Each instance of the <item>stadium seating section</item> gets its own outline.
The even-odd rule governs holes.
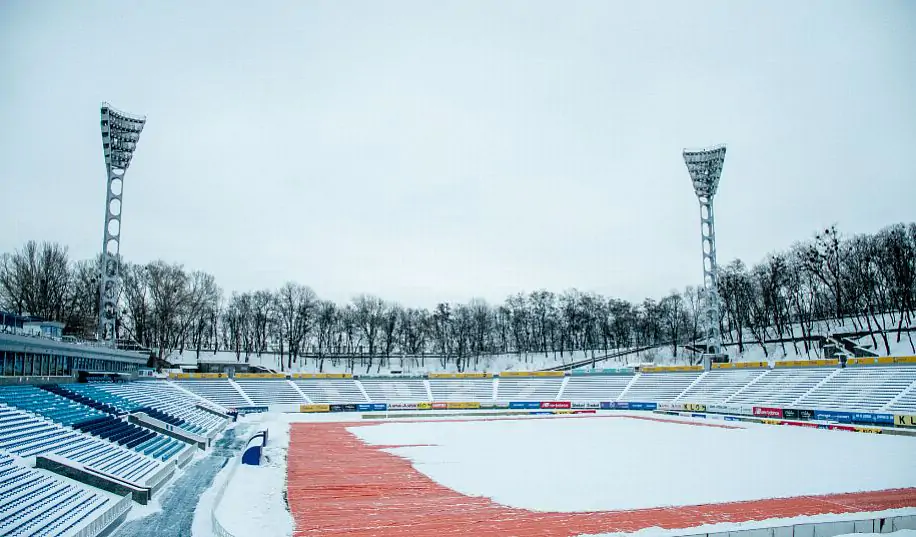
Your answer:
[[[0,450],[0,535],[13,537],[38,535],[49,536],[73,535],[87,524],[118,504],[118,497],[44,471],[30,468],[18,462],[8,454]]]

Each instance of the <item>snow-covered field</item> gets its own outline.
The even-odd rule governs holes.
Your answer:
[[[236,536],[292,536],[293,524],[284,496],[290,423],[322,421],[362,422],[346,429],[368,445],[403,446],[383,449],[410,461],[413,467],[439,484],[468,496],[486,497],[504,506],[544,512],[612,511],[916,487],[916,438],[862,434],[801,428],[674,418],[678,423],[641,419],[655,416],[648,413],[612,413],[591,417],[575,416],[463,421],[468,418],[435,419],[420,421],[363,421],[356,415],[268,414],[244,416],[256,429],[269,428],[270,438],[262,467],[238,466],[215,513],[222,525]],[[820,515],[738,524],[716,524],[717,530],[855,518],[853,513],[842,515]],[[885,512],[881,515],[916,515],[916,507]],[[736,428],[697,426],[693,424],[725,424]],[[195,525],[195,537],[210,536]],[[203,502],[197,508],[209,511],[213,503]]]
[[[603,511],[714,503],[884,489],[916,486],[916,439],[796,428],[751,425],[740,429],[727,429],[622,418],[412,423],[392,423],[369,427],[355,427],[349,430],[370,445],[434,444],[430,447],[397,447],[388,451],[411,460],[415,468],[441,484],[470,496],[485,496],[502,505],[538,511]]]

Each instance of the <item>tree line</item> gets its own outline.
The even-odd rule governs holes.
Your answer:
[[[331,361],[348,360],[351,370],[358,356],[367,369],[384,365],[392,356],[430,356],[445,367],[453,363],[460,371],[485,355],[510,353],[564,356],[573,351],[586,351],[590,356],[635,347],[667,345],[675,358],[702,341],[701,289],[690,287],[638,303],[573,289],[557,293],[545,290],[513,294],[497,305],[476,298],[464,303],[438,303],[433,309],[408,307],[364,293],[343,304],[321,299],[310,287],[291,282],[280,288],[225,294],[210,274],[160,260],[141,265],[121,260],[120,306],[116,326],[119,338],[150,349],[161,359],[175,351],[200,353],[229,351],[241,362],[266,353],[278,353],[281,366],[290,367],[302,356]],[[760,345],[767,354],[767,340],[795,346],[796,352],[807,352],[816,322],[839,323],[847,318],[857,331],[871,332],[874,346],[889,352],[889,337],[908,337],[916,300],[916,223],[892,225],[876,233],[843,237],[834,226],[748,267],[739,259],[720,267],[721,327],[724,340],[743,352],[747,345]],[[97,325],[100,259],[71,261],[65,246],[29,241],[20,250],[0,256],[0,309],[12,313],[66,322],[66,334],[92,340]]]

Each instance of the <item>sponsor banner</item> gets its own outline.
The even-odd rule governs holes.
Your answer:
[[[571,412],[574,414],[596,414],[597,412],[596,410],[592,409],[588,409],[584,410],[575,410]]]
[[[753,409],[753,416],[774,417],[783,417],[782,409],[778,408],[768,407],[758,407],[754,406]]]
[[[836,359],[818,359],[816,360],[792,360],[776,361],[776,367],[811,367],[834,366],[838,365],[839,361]]]
[[[707,407],[703,404],[698,404],[688,403],[683,405],[683,409],[688,412],[707,412]]]
[[[728,363],[715,363],[711,364],[712,369],[730,369],[735,368],[735,364],[730,362]]]
[[[833,430],[851,431],[855,431],[856,429],[855,427],[846,425],[828,425],[828,429]]]
[[[330,412],[354,412],[358,410],[358,404],[330,404]]]
[[[847,365],[873,365],[877,364],[877,359],[873,357],[868,358],[852,358],[847,361]]]
[[[860,432],[876,434],[882,434],[882,429],[873,427],[866,427],[856,426],[858,427],[854,427],[855,432]]]
[[[433,402],[432,405],[432,409],[435,410],[444,410],[448,408],[448,406],[447,402]]]
[[[895,359],[895,363],[901,363],[912,364],[916,363],[916,356],[907,356],[903,357],[896,357]]]
[[[527,415],[553,415],[555,411],[536,411],[535,412],[531,412]]]
[[[236,373],[234,378],[241,379],[285,379],[287,374],[280,373]]]
[[[565,372],[561,371],[508,371],[497,374],[501,377],[561,377],[565,376]]]
[[[569,414],[574,414],[574,411],[566,409],[557,409],[559,410],[555,410],[552,412],[554,415]]]
[[[605,402],[600,402],[600,409],[605,410],[610,410],[615,408],[615,406],[614,402],[610,402],[604,401]]]
[[[707,406],[707,411],[710,412],[726,414],[727,413],[735,413],[735,405],[720,404],[712,404]]]
[[[916,427],[916,416],[912,415],[894,415],[894,425],[898,426],[911,427]]]
[[[785,421],[784,424],[786,425],[803,427],[810,428],[815,428],[815,429],[820,427],[820,425],[816,423],[812,423],[795,421]]]
[[[657,410],[657,404],[653,402],[628,402],[628,410]]]
[[[227,378],[227,374],[223,373],[170,373],[168,377],[175,379],[220,379]]]
[[[267,406],[241,406],[237,407],[234,407],[234,409],[238,414],[259,413],[263,413],[269,410]]]
[[[434,379],[473,379],[492,378],[494,374],[490,373],[429,373],[427,378]]]
[[[682,372],[703,371],[703,366],[698,365],[696,366],[691,366],[640,366],[639,371],[645,373],[649,373],[678,372]]]
[[[724,416],[724,420],[727,421],[741,421],[741,418],[740,418],[733,416]]]
[[[352,374],[344,373],[298,373],[292,375],[292,378],[297,379],[345,379],[352,378]]]
[[[301,404],[300,407],[300,412],[306,413],[325,412],[330,412],[330,405],[326,404]]]
[[[735,368],[765,368],[769,367],[768,361],[751,361],[747,362],[735,362]]]
[[[365,404],[357,404],[357,410],[361,412],[370,411],[387,411],[387,403],[367,403]]]
[[[570,409],[572,404],[568,401],[546,401],[540,403],[540,408],[545,409]]]
[[[783,417],[787,419],[799,419],[799,415],[798,410],[794,409],[783,409]]]
[[[480,409],[480,403],[478,402],[447,402],[447,409]]]
[[[431,410],[432,408],[432,403],[428,402],[421,402],[417,403],[417,409],[420,410]]]
[[[418,410],[418,403],[409,403],[397,402],[388,403],[388,410],[391,411],[416,410]]]
[[[815,419],[815,411],[808,409],[798,409],[799,419],[806,420],[811,420]]]
[[[894,425],[894,415],[890,414],[886,414],[876,413],[874,415],[876,424],[881,424]]]
[[[689,417],[700,418],[706,418],[706,414],[693,413],[689,415],[691,416]]]
[[[661,411],[675,411],[682,410],[682,405],[678,404],[666,403],[659,403],[657,409]]]
[[[509,409],[540,409],[540,402],[509,402]]]
[[[875,424],[878,423],[877,414],[873,413],[852,413],[852,422],[857,423]]]
[[[783,423],[782,420],[781,420],[765,418],[759,421],[761,421],[761,423],[772,425],[780,425]]]
[[[634,370],[625,368],[606,368],[604,369],[579,369],[570,371],[572,376],[595,375],[630,375],[634,374]]]
[[[571,409],[600,409],[602,405],[598,402],[583,402],[571,402]]]
[[[825,421],[835,421],[845,423],[852,423],[852,414],[848,412],[825,411],[819,410],[815,410],[815,419]]]
[[[506,402],[497,402],[493,403],[492,407],[498,409],[509,409],[510,407],[510,403]]]
[[[878,357],[877,359],[877,363],[880,364],[891,364],[895,363],[895,361],[894,357]]]

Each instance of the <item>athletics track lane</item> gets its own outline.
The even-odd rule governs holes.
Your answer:
[[[345,429],[356,426],[374,426],[380,423],[291,423],[287,482],[289,506],[295,522],[295,537],[343,536],[348,537],[440,537],[463,536],[488,537],[570,537],[583,534],[637,531],[648,527],[685,528],[707,524],[730,523],[831,513],[866,512],[916,506],[916,488],[819,496],[809,496],[694,506],[582,513],[537,512],[499,505],[487,498],[466,496],[437,483],[415,469],[408,460],[382,451],[386,446],[368,446]]]

